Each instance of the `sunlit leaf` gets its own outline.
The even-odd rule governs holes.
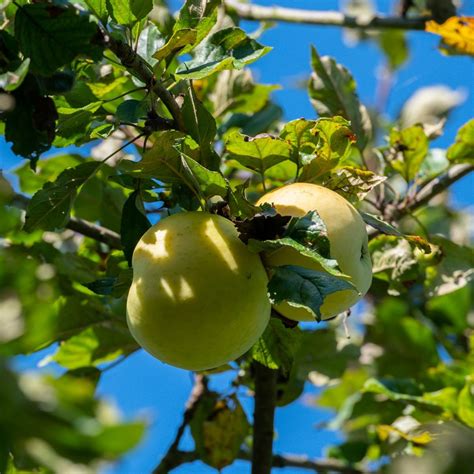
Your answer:
[[[434,21],[427,21],[425,29],[427,31],[441,36],[442,40],[440,47],[442,51],[449,53],[453,52],[456,54],[465,54],[474,55],[474,17],[451,17],[442,24],[439,24]]]

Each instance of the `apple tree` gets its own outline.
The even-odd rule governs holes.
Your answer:
[[[137,446],[148,428],[145,420],[122,421],[94,391],[104,371],[112,370],[140,347],[126,325],[126,299],[133,278],[132,255],[138,241],[151,225],[174,214],[195,211],[216,214],[233,222],[248,250],[257,254],[283,248],[316,261],[327,271],[323,274],[300,267],[276,267],[268,285],[269,300],[309,309],[315,322],[299,324],[273,309],[267,328],[249,351],[227,364],[194,373],[194,387],[168,453],[156,462],[155,474],[171,472],[176,467],[199,460],[219,470],[239,459],[251,462],[253,474],[266,474],[274,467],[298,467],[318,472],[463,473],[474,469],[474,322],[471,303],[474,255],[470,242],[473,220],[450,205],[449,187],[474,169],[474,120],[461,127],[447,150],[434,150],[432,143],[442,132],[450,106],[430,107],[414,99],[407,102],[396,121],[387,119],[382,108],[370,109],[359,100],[354,76],[335,58],[321,55],[317,41],[307,56],[313,70],[305,85],[315,115],[286,122],[271,93],[280,85],[257,83],[249,66],[271,52],[260,37],[270,22],[327,24],[349,29],[359,40],[374,42],[386,53],[388,70],[394,72],[407,60],[406,30],[423,30],[440,36],[440,53],[474,55],[474,19],[458,16],[454,1],[400,1],[398,14],[388,17],[356,10],[369,8],[369,2],[349,2],[350,11],[327,12],[267,7],[233,0],[184,0],[175,15],[164,0],[15,0],[1,4],[0,57],[0,110],[3,139],[23,163],[0,174],[0,473],[94,472]],[[326,298],[347,288],[331,257],[326,223],[316,212],[292,221],[270,205],[255,205],[262,194],[290,183],[313,183],[337,193],[355,206],[367,227],[374,280],[361,305],[325,321],[320,310]],[[343,442],[325,448],[325,459],[304,459],[273,451],[274,411],[297,400],[310,383],[318,387],[318,397],[310,403],[332,410],[328,426],[342,433]],[[14,358],[49,348],[45,363],[61,367],[57,377],[16,371]],[[209,383],[220,372],[232,374],[232,393],[217,393]],[[238,26],[242,19],[261,22],[261,27],[251,35]],[[179,443],[188,427],[194,441],[194,450],[183,450]],[[255,399],[253,415],[243,409],[240,398],[250,393]]]

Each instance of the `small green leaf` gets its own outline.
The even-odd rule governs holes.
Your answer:
[[[389,235],[401,237],[404,235],[392,225],[384,221],[378,216],[368,213],[364,212],[360,212],[361,216],[365,223],[376,229],[384,234]]]
[[[426,158],[429,148],[429,141],[421,125],[415,125],[400,131],[393,129],[390,134],[390,145],[393,149],[395,154],[393,159],[389,163],[392,168],[400,173],[404,178],[408,182],[414,179],[419,171],[425,158]]]
[[[15,37],[18,41],[22,52],[24,56],[31,59],[31,69],[47,76],[55,72],[61,67],[69,63],[79,55],[84,55],[99,60],[102,50],[98,42],[94,40],[98,32],[98,26],[90,20],[88,16],[80,14],[75,8],[41,3],[24,5],[18,9],[15,18]]]
[[[123,250],[129,266],[132,266],[132,256],[136,245],[142,236],[151,226],[149,221],[146,216],[143,205],[140,192],[139,190],[132,192],[124,204],[121,221],[120,231]]]
[[[181,64],[176,70],[175,75],[180,78],[195,79],[201,79],[219,71],[227,69],[241,69],[258,59],[269,52],[271,48],[262,46],[257,42],[246,35],[244,31],[239,28],[232,27],[217,31],[209,36],[200,44],[196,48],[194,52],[194,58]]]
[[[253,137],[248,137],[237,132],[230,135],[227,139],[225,145],[230,158],[235,160],[242,165],[253,170],[258,172],[262,175],[269,168],[281,162],[289,159],[291,154],[291,148],[289,143],[279,138],[264,134]]]
[[[214,150],[213,144],[217,129],[215,120],[210,112],[206,109],[202,103],[196,96],[193,88],[189,85],[187,94],[185,95],[182,107],[182,113],[186,126],[187,131],[192,138],[200,145],[200,157],[199,162],[205,167],[214,170],[219,169],[219,157]]]
[[[261,364],[271,369],[280,369],[284,374],[288,374],[291,370],[295,354],[300,342],[301,332],[298,328],[287,329],[280,320],[276,318],[271,318],[269,323],[263,334],[252,348],[252,358]]]
[[[70,210],[76,198],[78,190],[90,177],[94,175],[101,163],[93,162],[86,162],[75,167],[64,170],[53,183],[49,182],[44,185],[42,189],[33,196],[28,206],[25,218],[25,223],[24,230],[28,232],[37,229],[52,230],[64,228],[69,219]]]
[[[285,302],[295,307],[302,307],[309,310],[319,322],[321,319],[321,313],[320,309],[324,301],[325,297],[338,291],[349,290],[356,291],[353,285],[345,280],[327,273],[307,269],[307,268],[289,265],[279,267],[275,267],[274,272],[268,285],[269,296],[272,304],[277,304]]]
[[[318,135],[312,132],[317,122],[314,120],[307,120],[303,118],[291,121],[286,124],[280,133],[281,138],[291,143],[293,150],[292,157],[292,161],[299,163],[300,157],[300,153],[310,154],[313,153],[316,148],[319,141]]]
[[[341,164],[350,156],[355,138],[347,120],[341,117],[337,117],[319,119],[311,132],[317,137],[317,142],[310,154],[305,154],[301,157],[300,161],[303,166],[298,180],[304,182],[312,182]],[[308,151],[309,147],[308,145],[312,146],[312,142],[308,142],[304,150]]]
[[[153,7],[153,0],[107,0],[107,6],[110,14],[120,25],[132,25],[146,17]]]
[[[454,163],[467,163],[474,164],[474,119],[471,119],[458,130],[455,143],[448,148],[447,155],[448,160]]]
[[[313,106],[321,117],[330,117],[336,115],[340,115],[350,121],[351,127],[354,131],[357,137],[357,147],[362,150],[366,145],[372,134],[372,127],[367,110],[360,102],[357,95],[355,81],[347,69],[328,56],[320,57],[315,48],[312,46],[312,65],[313,71],[309,85],[309,92]]]
[[[147,106],[146,102],[133,99],[128,99],[130,100],[126,100],[119,105],[116,112],[116,117],[119,121],[123,121],[127,122],[136,123],[140,120],[146,118]]]
[[[107,0],[85,0],[85,2],[88,7],[93,14],[99,19],[103,21],[107,20],[108,13],[107,8]]]

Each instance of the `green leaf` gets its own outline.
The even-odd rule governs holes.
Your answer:
[[[415,125],[400,131],[392,128],[389,141],[395,152],[395,156],[389,163],[392,168],[400,173],[407,182],[411,181],[415,178],[421,167],[423,162],[427,155],[429,148],[429,141],[421,125]]]
[[[80,156],[71,154],[72,155],[58,155],[40,161],[37,166],[36,172],[32,171],[27,162],[15,170],[15,173],[18,177],[21,191],[28,194],[33,194],[47,182],[56,180],[59,175],[64,169],[76,166],[83,160]]]
[[[88,7],[93,14],[98,18],[103,21],[107,20],[108,13],[107,8],[107,0],[85,0],[85,2]]]
[[[307,120],[302,118],[286,123],[280,134],[281,138],[289,142],[292,146],[293,150],[291,159],[296,163],[299,163],[301,153],[309,154],[313,153],[316,148],[319,141],[318,135],[312,132],[317,122],[314,120]]]
[[[297,370],[300,377],[306,379],[307,375],[313,371],[323,375],[332,379],[336,379],[342,376],[349,365],[358,358],[360,351],[359,347],[353,344],[338,345],[338,337],[335,331],[331,329],[323,329],[319,328],[316,330],[303,332],[300,346],[295,359],[295,370]]]
[[[178,31],[174,31],[170,39],[153,54],[153,58],[159,61],[163,59],[171,56],[180,52],[187,46],[194,43],[196,39],[197,35],[196,30],[190,29],[182,29]]]
[[[13,71],[8,71],[0,75],[0,88],[6,90],[4,91],[10,92],[16,89],[21,85],[27,74],[29,70],[30,60],[31,59],[27,58]]]
[[[389,67],[393,71],[399,68],[408,60],[409,54],[409,50],[404,31],[392,29],[381,30],[378,40],[381,48],[387,58]]]
[[[263,334],[252,348],[252,358],[261,364],[271,369],[280,369],[283,374],[288,374],[292,368],[293,360],[301,338],[301,331],[297,328],[286,328],[280,320],[276,318],[271,318],[269,323]]]
[[[448,148],[447,155],[448,160],[454,163],[467,163],[474,164],[474,119],[471,119],[458,130],[455,143]]]
[[[472,380],[468,380],[459,395],[458,402],[458,409],[457,414],[461,420],[467,425],[472,428],[474,428],[474,383]]]
[[[318,139],[317,143],[314,149],[310,154],[306,154],[302,156],[301,162],[303,166],[298,181],[309,182],[314,181],[321,176],[344,162],[350,155],[355,138],[348,121],[341,117],[323,118],[318,120],[312,132]]]
[[[139,55],[149,63],[153,66],[158,62],[153,56],[154,53],[165,44],[165,40],[162,35],[159,29],[151,22],[146,28],[144,28],[139,37],[138,42],[137,54]]]
[[[337,270],[337,261],[322,257],[317,251],[311,249],[289,237],[282,237],[284,238],[273,240],[262,240],[250,239],[248,242],[248,248],[254,252],[267,252],[276,250],[282,248],[291,248],[295,250],[300,254],[311,259],[321,265],[324,271],[336,276],[344,276],[341,272]]]
[[[209,36],[200,44],[196,48],[194,52],[194,58],[181,64],[175,71],[175,75],[180,78],[189,79],[201,79],[219,71],[227,69],[241,69],[258,59],[269,52],[271,48],[262,46],[257,42],[246,35],[244,31],[236,27],[232,27],[217,31]]]
[[[354,286],[346,280],[339,278],[327,273],[307,269],[307,268],[289,265],[276,267],[268,285],[269,296],[272,304],[278,304],[282,302],[286,302],[292,306],[297,307],[302,307],[309,310],[319,322],[321,319],[321,313],[320,308],[324,302],[325,297],[338,291],[349,290],[354,290]]]
[[[61,343],[59,347],[51,359],[68,369],[76,369],[81,367],[94,366],[111,361],[120,356],[126,355],[136,350],[139,347],[126,328],[107,326],[98,326],[94,327],[90,327]]]
[[[151,226],[149,221],[146,216],[140,191],[136,191],[132,192],[126,201],[123,208],[121,222],[121,241],[125,257],[130,267],[132,264],[132,256],[136,245],[142,236]]]
[[[250,427],[244,411],[235,394],[225,398],[218,398],[214,392],[210,392],[201,398],[190,423],[191,431],[199,458],[204,462],[214,468],[220,470],[234,462],[245,439],[249,433]]]
[[[229,154],[229,159],[233,159],[244,166],[258,172],[263,175],[267,169],[281,162],[289,159],[291,154],[291,148],[289,143],[279,138],[264,134],[250,137],[237,132],[230,135],[225,142],[226,149]]]
[[[400,231],[390,224],[384,221],[378,216],[368,213],[364,212],[360,212],[361,216],[365,223],[376,229],[384,234],[389,235],[402,237],[404,235]]]
[[[429,297],[445,295],[457,290],[467,285],[474,280],[474,252],[472,247],[459,245],[444,237],[437,235],[431,237],[432,243],[439,246],[441,250],[442,259],[440,263],[434,267],[430,267],[427,280],[425,283]]]
[[[138,177],[154,178],[164,182],[179,185],[184,185],[196,194],[202,193],[204,197],[211,197],[215,195],[226,196],[228,191],[228,184],[220,172],[209,170],[197,162],[194,158],[199,159],[199,148],[192,138],[177,131],[167,131],[155,135],[154,147],[145,153],[142,160],[137,163],[130,163],[131,174]]]
[[[220,160],[214,149],[213,144],[217,129],[215,120],[210,112],[204,106],[200,100],[196,96],[193,88],[189,85],[187,94],[185,95],[182,107],[183,120],[185,121],[187,131],[192,138],[200,145],[200,157],[199,162],[205,167],[214,170],[218,170]]]
[[[309,92],[313,106],[321,117],[330,117],[336,115],[340,115],[350,121],[351,127],[354,131],[357,137],[357,147],[362,150],[366,145],[371,136],[372,128],[367,110],[360,102],[357,95],[355,81],[347,69],[328,56],[320,57],[315,48],[312,46],[312,65],[313,71],[309,85]]]
[[[216,23],[217,19],[218,9],[220,5],[220,0],[208,0],[204,2],[200,0],[186,0],[180,11],[177,19],[173,28],[174,32],[184,29],[191,29],[196,31],[195,37],[191,44],[186,45],[181,52],[181,54],[189,52],[205,38]]]
[[[335,170],[337,171],[331,173],[324,185],[325,187],[338,193],[351,202],[355,202],[363,200],[372,190],[386,180],[388,178],[376,174],[371,171],[361,169],[348,166]]]
[[[306,247],[317,252],[326,259],[330,259],[330,244],[325,223],[317,212],[318,211],[310,211],[304,217],[292,218],[288,225],[287,229],[285,233],[285,237],[290,237]]]
[[[5,139],[13,143],[12,150],[15,154],[20,155],[31,160],[30,166],[34,169],[41,153],[49,149],[54,139],[55,134],[56,122],[58,116],[54,102],[50,97],[43,96],[40,90],[38,82],[31,74],[28,74],[20,86],[11,93],[15,101],[15,107],[11,110],[5,112]]]
[[[70,210],[76,198],[78,190],[90,177],[94,175],[101,163],[93,162],[87,162],[79,165],[74,168],[69,168],[63,171],[53,183],[49,182],[44,185],[42,189],[33,196],[28,206],[25,218],[25,231],[30,232],[36,229],[52,230],[64,228],[69,219]]]
[[[107,0],[107,5],[109,13],[120,25],[132,25],[144,18],[145,18],[152,9],[153,5],[153,0]]]
[[[119,105],[116,112],[116,118],[121,121],[136,123],[140,120],[146,118],[147,106],[146,102],[133,99],[128,99],[130,100],[126,100]]]
[[[71,7],[66,7],[41,3],[36,3],[23,6],[17,10],[15,18],[15,37],[18,41],[24,56],[31,59],[31,69],[47,76],[53,73],[61,67],[68,64],[79,55],[85,55],[94,59],[99,59],[102,49],[94,39],[98,32],[97,24],[91,22],[88,16],[79,14],[77,10]]]

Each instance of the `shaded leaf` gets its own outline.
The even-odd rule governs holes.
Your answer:
[[[47,76],[53,73],[61,67],[69,63],[79,55],[86,55],[94,59],[99,59],[102,49],[95,39],[98,33],[97,25],[89,20],[88,16],[79,14],[77,10],[71,7],[39,3],[21,6],[17,11],[15,18],[15,37],[18,41],[24,56],[31,59],[31,69]]]
[[[251,349],[252,358],[261,364],[271,369],[280,369],[283,374],[288,374],[292,368],[293,360],[301,338],[301,331],[297,328],[287,329],[280,320],[276,318],[270,318],[270,321],[263,334]]]
[[[47,182],[32,198],[28,205],[27,210],[24,229],[28,232],[40,228],[46,230],[52,230],[64,228],[69,218],[71,208],[77,195],[78,190],[96,171],[101,163],[93,162],[85,162],[73,168],[69,168],[63,171],[54,182]]]
[[[142,236],[151,226],[149,221],[146,216],[140,191],[138,190],[132,192],[126,201],[123,208],[120,227],[121,229],[121,241],[125,257],[130,267],[131,266],[133,253],[136,245]]]
[[[4,91],[10,92],[16,89],[21,85],[27,74],[29,70],[30,60],[31,59],[27,58],[14,70],[5,72],[2,74],[0,74],[0,88],[6,90]]]
[[[301,267],[287,265],[279,267],[276,267],[268,285],[268,292],[272,304],[278,304],[282,302],[286,302],[292,306],[297,307],[302,307],[309,310],[319,322],[321,319],[321,313],[320,308],[323,303],[326,296],[335,292],[345,290],[354,290],[354,286],[346,280],[334,276],[327,273],[315,271]]]

